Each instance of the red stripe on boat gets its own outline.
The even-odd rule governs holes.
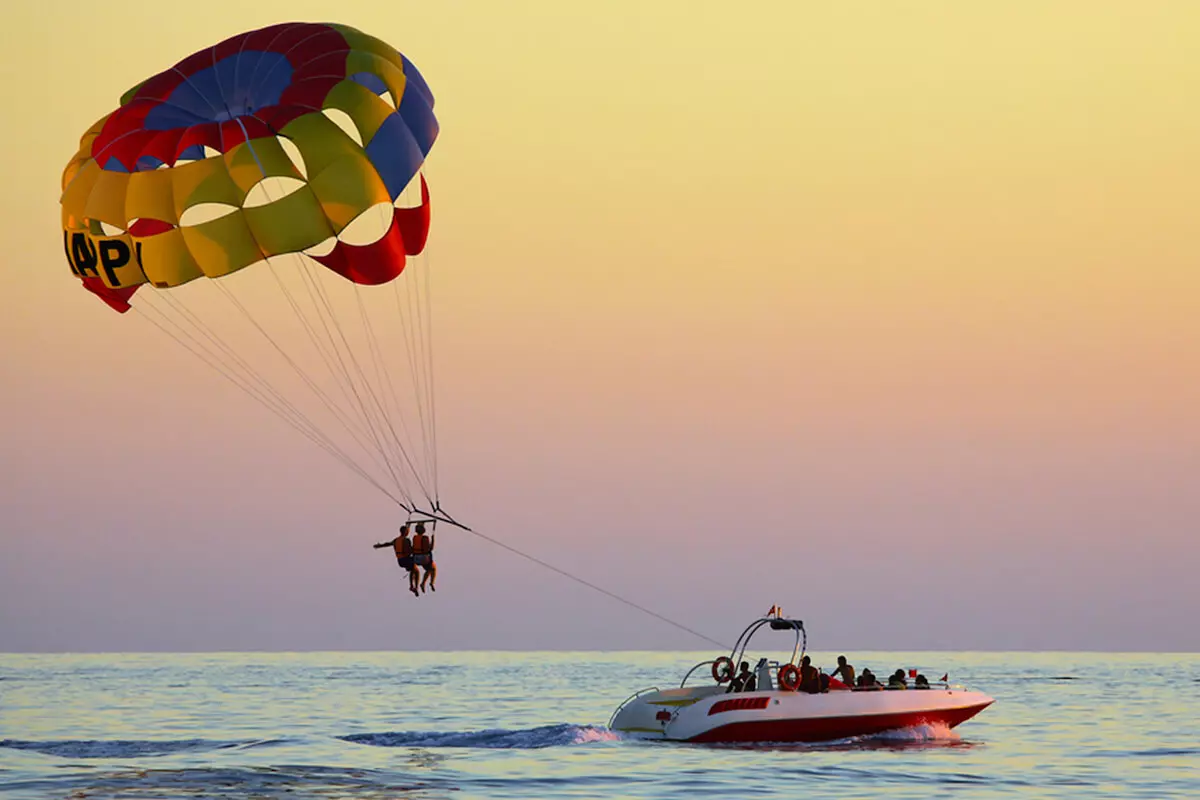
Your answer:
[[[766,696],[762,697],[729,699],[719,701],[709,708],[708,713],[709,716],[729,711],[740,710],[759,710],[764,709],[769,705],[770,698]]]
[[[694,742],[806,742],[825,741],[873,734],[925,724],[944,724],[951,728],[971,718],[988,706],[991,702],[960,708],[916,711],[878,715],[766,720],[735,722],[707,731],[688,740]],[[712,715],[720,705],[739,701],[720,701],[709,710]]]

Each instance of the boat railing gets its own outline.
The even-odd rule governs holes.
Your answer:
[[[611,729],[614,720],[624,707],[641,695],[660,691],[659,687],[655,686],[642,689],[631,695],[622,702],[612,714],[607,726]]]
[[[709,666],[715,663],[715,659],[698,663],[692,667],[685,675],[680,684],[680,688],[684,688],[688,679],[699,669],[702,667]]]

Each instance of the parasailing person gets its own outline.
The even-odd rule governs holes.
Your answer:
[[[409,582],[409,590],[418,597],[418,576],[414,556],[414,543],[409,538],[409,527],[407,523],[400,527],[399,531],[400,535],[388,542],[374,544],[375,549],[392,547],[396,556],[398,566],[407,571]],[[423,530],[423,526],[418,525],[419,530]]]
[[[437,568],[433,556],[435,537],[433,533],[425,534],[424,522],[418,522],[415,527],[415,532],[412,545],[414,568],[412,574],[412,580],[415,587],[416,583],[416,567],[424,569],[420,582],[420,591],[424,593],[427,580],[431,590],[436,591],[436,582]],[[432,523],[432,529],[436,530],[436,519]]]

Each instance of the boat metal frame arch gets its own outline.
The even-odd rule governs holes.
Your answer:
[[[769,625],[772,630],[793,630],[795,634],[795,642],[792,655],[788,663],[798,666],[806,651],[807,643],[807,634],[802,620],[788,619],[772,616],[757,619],[748,625],[736,640],[729,657],[735,668],[742,660],[753,636],[765,625]],[[684,689],[688,680],[697,670],[715,663],[716,658],[695,664],[685,675],[679,686]],[[769,662],[771,666],[777,668],[783,665],[779,662]]]
[[[765,625],[769,625],[772,630],[793,630],[795,634],[795,642],[793,652],[789,663],[797,665],[805,653],[807,645],[807,634],[802,620],[768,616],[754,621],[740,634],[731,651],[730,657],[735,665],[739,664],[744,656],[752,637]]]

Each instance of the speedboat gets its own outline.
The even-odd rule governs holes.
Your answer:
[[[704,743],[820,742],[875,734],[922,725],[954,727],[970,719],[994,702],[991,696],[948,684],[946,676],[939,682],[918,681],[918,688],[907,688],[907,680],[889,689],[879,685],[849,687],[834,679],[819,678],[802,687],[800,668],[808,640],[802,620],[788,619],[774,612],[751,623],[737,640],[730,655],[698,663],[686,673],[678,688],[648,688],[635,693],[616,709],[609,721],[609,729],[633,738]],[[791,659],[783,663],[760,657],[753,672],[753,690],[744,690],[751,681],[735,679],[734,665],[741,664],[753,635],[765,627],[774,631],[792,631],[796,637]],[[696,673],[713,678],[711,682],[688,682]]]

